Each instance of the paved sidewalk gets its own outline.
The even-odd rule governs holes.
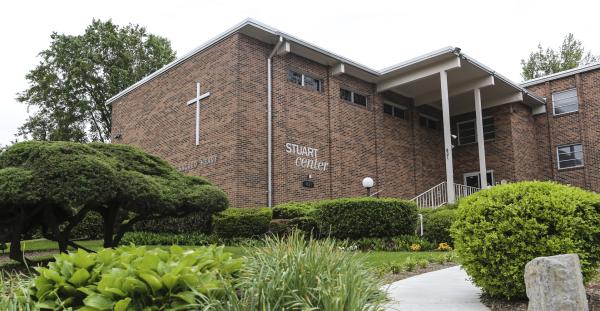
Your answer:
[[[386,310],[419,311],[485,311],[489,309],[482,304],[479,299],[481,291],[470,282],[466,273],[458,266],[414,276],[395,282],[382,288],[387,292],[391,302],[386,305]]]

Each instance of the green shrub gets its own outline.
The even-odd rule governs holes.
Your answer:
[[[360,251],[411,251],[410,245],[419,244],[421,251],[431,251],[436,249],[437,245],[434,243],[414,235],[401,235],[401,236],[382,238],[364,238],[345,241],[346,244],[355,245]]]
[[[230,208],[213,216],[213,228],[215,233],[220,236],[225,238],[242,237],[254,237],[263,235],[269,231],[269,224],[272,219],[272,210],[269,208]]]
[[[269,233],[274,235],[277,236],[284,236],[288,235],[292,232],[292,228],[290,225],[290,220],[288,219],[273,219],[269,224]]]
[[[301,234],[293,233],[286,239],[266,238],[266,247],[260,248],[252,255],[254,259],[248,262],[240,279],[239,286],[242,296],[235,304],[241,307],[232,310],[322,310],[326,311],[343,310],[381,310],[380,304],[385,297],[379,289],[381,285],[375,273],[365,266],[358,254],[339,250],[335,243],[329,239],[321,240],[307,239]]]
[[[398,199],[354,198],[332,200],[322,201],[317,204],[317,210],[316,215],[322,234],[329,234],[333,237],[342,238],[385,237],[414,233],[417,221],[417,208],[414,202]]]
[[[114,249],[104,249],[96,253],[88,253],[82,250],[73,253],[56,255],[56,261],[49,264],[47,268],[36,268],[39,274],[34,281],[32,298],[37,301],[39,307],[51,309],[78,308],[86,306],[88,310],[132,310],[153,309],[159,306],[163,309],[178,309],[195,303],[198,294],[210,296],[223,296],[224,290],[242,267],[242,259],[232,259],[230,253],[224,253],[222,247],[203,247],[192,250],[184,250],[178,246],[173,246],[168,249],[148,249],[144,247],[127,246]]]
[[[525,297],[524,270],[525,264],[536,257],[570,253],[577,253],[581,260],[584,278],[588,280],[600,262],[600,195],[580,189],[551,182],[522,182],[497,186],[479,192],[465,198],[460,201],[456,219],[451,230],[455,243],[455,249],[465,270],[477,285],[490,295],[508,298]]]
[[[183,217],[166,217],[159,219],[142,221],[134,225],[134,230],[137,231],[164,233],[174,233],[178,234],[187,233],[211,233],[211,216],[205,213],[192,213]]]
[[[183,245],[181,246],[216,245],[241,246],[246,247],[259,247],[263,245],[263,241],[259,239],[245,238],[225,238],[218,236],[215,234],[193,233],[181,233],[183,234],[169,233],[141,232],[127,232],[123,238],[123,244],[148,245]]]
[[[456,209],[453,205],[452,207],[442,207],[435,209],[423,210],[419,211],[423,214],[423,237],[428,240],[437,244],[445,242],[453,246],[453,240],[450,234],[450,229],[452,224],[456,217]]]
[[[273,207],[273,219],[290,219],[311,216],[315,213],[316,209],[315,205],[319,201],[311,201],[307,202],[293,202],[282,204],[277,205]]]

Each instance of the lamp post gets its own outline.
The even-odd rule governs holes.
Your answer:
[[[370,192],[372,187],[374,186],[374,182],[372,178],[368,177],[365,177],[362,181],[362,183],[363,187],[367,189],[367,196],[370,196]]]

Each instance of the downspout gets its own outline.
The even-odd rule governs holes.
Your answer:
[[[267,88],[268,86],[267,95],[267,141],[268,149],[267,153],[268,186],[268,207],[271,208],[273,201],[273,188],[272,177],[273,173],[272,166],[272,135],[273,137],[272,128],[272,58],[275,54],[283,42],[283,37],[279,35],[278,41],[270,54],[267,59]]]

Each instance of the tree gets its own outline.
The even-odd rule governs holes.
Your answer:
[[[19,129],[18,135],[35,139],[53,141],[57,140],[83,142],[92,141],[106,141],[110,138],[111,124],[111,106],[106,104],[107,100],[122,90],[175,59],[175,52],[171,49],[170,40],[148,33],[144,27],[131,24],[123,27],[113,24],[111,20],[104,22],[94,19],[83,35],[52,34],[50,47],[39,54],[41,62],[25,76],[29,83],[28,89],[18,95],[17,101],[38,108]]]
[[[541,44],[538,44],[538,51],[532,52],[527,60],[521,59],[522,71],[522,79],[528,80],[581,66],[600,61],[600,56],[595,56],[588,51],[586,54],[581,41],[575,39],[573,34],[569,33],[564,39],[562,44],[558,51],[549,48],[543,49]]]
[[[115,247],[124,235],[136,222],[167,217],[182,217],[192,212],[210,215],[227,208],[228,202],[224,193],[203,178],[184,175],[160,158],[149,155],[134,147],[123,145],[96,143],[86,144],[67,142],[51,142],[29,141],[13,145],[0,155],[0,228],[9,228],[8,237],[11,242],[10,257],[16,260],[24,259],[19,242],[25,234],[39,228],[45,237],[58,242],[60,251],[65,252],[68,246],[81,247],[70,239],[70,232],[91,210],[103,216],[104,247]]]

